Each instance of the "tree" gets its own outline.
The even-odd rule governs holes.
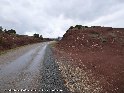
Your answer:
[[[74,27],[80,29],[84,26],[81,25],[77,25]]]
[[[85,26],[85,28],[88,28],[88,26]]]
[[[8,30],[7,33],[14,34],[16,34],[16,31],[12,29],[10,30]]]
[[[73,29],[75,27],[72,26],[68,29]]]
[[[41,35],[40,34],[40,39],[43,40],[43,36]]]
[[[4,31],[3,30],[2,26],[0,26],[0,32]]]
[[[4,32],[6,33],[7,31],[5,28]]]
[[[35,38],[39,38],[39,34],[36,34],[35,32],[34,36]]]

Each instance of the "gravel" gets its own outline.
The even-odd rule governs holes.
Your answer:
[[[44,60],[41,70],[41,74],[42,78],[41,83],[41,89],[42,93],[70,93],[67,87],[64,86],[64,81],[60,72],[59,67],[57,64],[56,62],[55,64],[55,60],[53,56],[52,51],[49,46],[48,46],[46,50],[46,54]]]
[[[69,90],[74,93],[106,93],[108,92],[103,92],[103,89],[101,85],[100,84],[101,81],[100,80],[96,80],[96,79],[92,73],[92,71],[87,69],[88,68],[84,65],[82,64],[80,64],[84,66],[84,69],[78,67],[78,66],[71,64],[74,62],[75,62],[73,59],[74,58],[71,58],[67,57],[67,54],[62,53],[61,54],[59,50],[59,53],[57,49],[57,53],[59,54],[55,54],[56,56],[55,62],[59,65],[59,69],[61,70],[61,73],[65,81],[65,86],[68,87]],[[75,61],[77,62],[78,64],[78,61]]]

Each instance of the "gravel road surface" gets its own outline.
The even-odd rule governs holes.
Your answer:
[[[48,44],[52,42],[44,42],[46,43],[42,43],[31,45],[26,46],[9,52],[0,56],[0,93],[39,93],[68,93],[68,90],[65,86],[64,88],[64,83],[61,77],[61,76],[58,65],[56,64],[54,58],[53,58],[51,49],[50,49]]]

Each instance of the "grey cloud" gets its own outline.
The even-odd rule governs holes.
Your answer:
[[[86,21],[92,21],[92,20],[97,18],[97,17],[109,14],[109,13],[114,11],[113,8],[114,8],[119,4],[121,3],[117,2],[116,2],[109,0],[105,1],[107,0],[102,1],[100,0],[84,0],[86,1],[82,0],[70,0],[62,2],[61,2],[57,0],[53,0],[57,2],[52,4],[54,5],[51,5],[51,8],[48,8],[51,10],[47,10],[51,15],[60,16],[58,15],[62,14],[66,17],[68,18],[80,20],[85,22]],[[56,6],[58,7],[55,7]]]
[[[109,26],[122,27],[124,19],[123,20],[124,10],[124,1],[122,0],[76,0],[17,0],[1,0],[0,5],[0,25],[9,29],[12,28],[16,29],[19,34],[32,34],[37,33],[41,34],[45,37],[53,37],[62,36],[69,27],[71,25],[81,24],[88,25],[102,25]]]

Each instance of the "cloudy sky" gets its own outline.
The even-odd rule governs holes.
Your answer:
[[[73,26],[77,24],[86,25],[90,26],[93,25],[109,26],[116,27],[124,27],[124,0],[0,0],[0,25],[4,27],[3,28],[11,29],[11,28],[16,30],[18,34],[24,34],[33,35],[34,33],[38,33],[43,35],[43,37],[54,37],[63,36],[63,35],[70,26],[73,25]]]

